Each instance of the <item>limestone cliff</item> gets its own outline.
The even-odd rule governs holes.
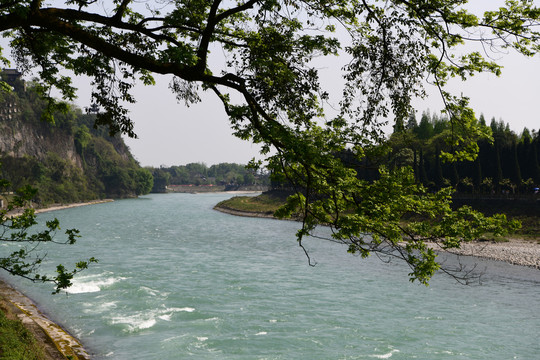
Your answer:
[[[82,169],[82,160],[75,148],[74,135],[64,131],[57,131],[46,124],[36,124],[31,122],[27,122],[22,116],[18,116],[11,119],[0,118],[0,153],[2,157],[10,156],[8,157],[20,158],[25,156],[29,156],[43,161],[51,151],[53,153]]]
[[[105,128],[93,129],[95,115],[86,114],[73,105],[66,105],[66,111],[54,113],[54,121],[42,121],[41,117],[46,104],[30,86],[22,85],[19,79],[12,83],[13,92],[0,92],[0,177],[11,182],[10,192],[28,184],[39,189],[39,202],[71,202],[110,197],[129,197],[148,192],[152,186],[152,174],[139,166],[120,137],[110,137]]]

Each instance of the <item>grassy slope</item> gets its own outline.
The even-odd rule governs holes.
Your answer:
[[[29,330],[27,330],[21,322],[16,319],[15,315],[12,314],[7,307],[3,307],[0,300],[0,359],[19,360],[47,359],[43,351],[34,337]]]
[[[287,196],[288,195],[278,192],[266,192],[255,197],[251,196],[237,196],[227,200],[223,201],[216,205],[216,207],[226,209],[250,213],[272,215],[284,202]]]

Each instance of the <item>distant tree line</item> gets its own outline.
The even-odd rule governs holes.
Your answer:
[[[4,137],[14,137],[16,133],[23,131],[22,135],[40,147],[38,153],[28,154],[21,141],[20,149],[0,149],[0,177],[11,183],[9,190],[14,191],[28,185],[38,189],[37,201],[42,203],[75,202],[108,197],[118,198],[134,196],[151,191],[153,178],[150,172],[140,166],[130,153],[120,136],[110,137],[107,130],[102,127],[94,128],[95,114],[87,114],[75,106],[65,103],[57,103],[58,110],[54,114],[54,119],[43,118],[44,109],[48,105],[40,98],[38,86],[31,82],[23,85],[20,79],[12,85],[13,91],[1,94],[0,103],[0,127],[2,131],[0,140]],[[74,147],[78,161],[66,158],[65,153],[72,152]],[[15,107],[16,111],[5,111]]]
[[[168,185],[219,185],[224,186],[265,185],[269,185],[269,178],[268,174],[248,168],[244,165],[233,163],[224,163],[208,166],[203,163],[188,163],[190,164],[168,167],[162,166],[158,168],[149,167],[154,179],[154,187],[153,191],[160,192]]]
[[[478,140],[478,157],[473,161],[445,162],[441,156],[444,151],[450,151],[452,146],[443,137],[452,131],[450,123],[445,116],[423,112],[419,123],[413,114],[406,123],[397,123],[388,142],[389,151],[385,158],[377,160],[386,160],[388,166],[408,165],[413,168],[417,181],[434,190],[449,186],[456,188],[458,192],[465,193],[499,194],[504,193],[531,193],[540,183],[540,132],[524,128],[520,134],[515,134],[504,121],[493,118],[488,126],[483,114],[478,119],[481,128],[492,135],[493,140],[482,139]]]
[[[382,146],[364,147],[365,155],[360,161],[349,150],[337,155],[351,167],[355,169],[359,178],[370,182],[379,178],[379,167],[383,165],[389,168],[396,168],[402,166],[409,166],[413,168],[416,182],[420,183],[430,190],[435,191],[445,187],[453,187],[460,194],[522,194],[533,193],[540,184],[540,131],[524,129],[519,135],[512,131],[503,121],[492,118],[488,126],[483,114],[477,119],[484,133],[491,134],[492,141],[482,138],[478,140],[478,157],[473,161],[446,162],[441,154],[455,150],[447,140],[452,132],[450,121],[444,115],[431,114],[427,111],[422,113],[419,123],[414,114],[405,122],[398,122],[394,125],[393,132]],[[288,180],[271,174],[271,188],[275,190],[293,191]]]

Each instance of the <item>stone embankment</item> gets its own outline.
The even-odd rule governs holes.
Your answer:
[[[78,360],[89,360],[90,356],[77,339],[46,317],[31,300],[15,289],[6,283],[0,280],[0,312],[3,309],[16,316],[34,336],[45,353],[46,359],[63,360],[67,359]]]

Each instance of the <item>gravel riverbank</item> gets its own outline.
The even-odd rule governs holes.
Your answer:
[[[462,243],[459,249],[444,250],[448,252],[459,255],[472,256],[506,262],[511,264],[536,268],[540,270],[540,247],[539,240],[532,240],[510,239],[506,242],[495,242],[485,241]],[[432,247],[438,249],[437,245],[433,244]]]

